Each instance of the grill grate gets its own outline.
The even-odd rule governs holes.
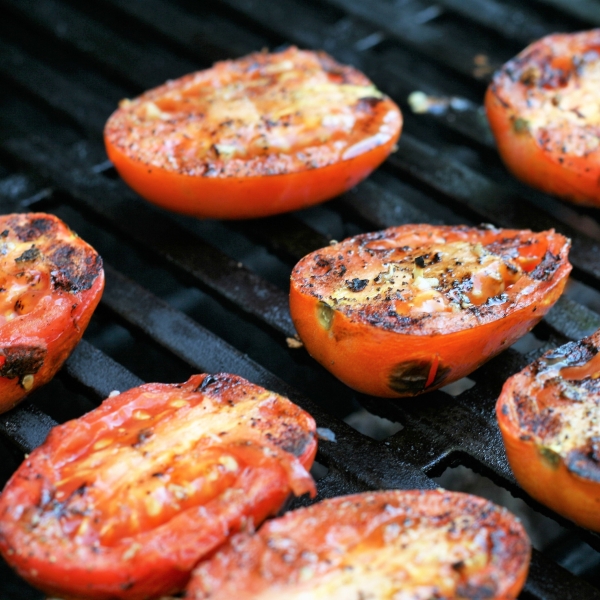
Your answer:
[[[493,69],[514,55],[527,41],[559,29],[570,31],[600,23],[595,3],[563,0],[530,0],[525,7],[516,0],[439,0],[436,5],[424,0],[280,0],[267,8],[256,0],[219,0],[207,8],[189,0],[100,0],[85,9],[74,0],[0,0],[0,85],[9,92],[0,98],[0,207],[2,211],[45,210],[56,213],[99,250],[108,264],[106,293],[86,335],[56,380],[0,420],[6,453],[16,458],[5,463],[4,478],[16,467],[22,455],[40,443],[51,426],[92,408],[114,389],[124,390],[145,380],[182,381],[193,372],[231,371],[288,396],[314,415],[319,426],[334,430],[337,442],[321,442],[319,497],[379,488],[436,487],[434,479],[450,466],[466,465],[530,503],[534,509],[568,527],[562,539],[582,561],[562,560],[575,575],[556,565],[553,549],[535,552],[523,598],[553,600],[600,598],[600,536],[574,527],[526,497],[509,470],[492,409],[503,381],[532,358],[513,347],[472,374],[475,386],[454,398],[439,390],[415,401],[395,402],[364,397],[344,387],[299,350],[289,350],[284,339],[295,334],[287,306],[287,282],[292,264],[312,249],[359,232],[409,222],[476,223],[486,221],[508,227],[555,228],[573,239],[574,291],[562,299],[533,333],[540,349],[585,336],[600,327],[600,264],[597,259],[600,227],[594,211],[569,207],[508,178],[496,155],[479,104]],[[354,64],[401,104],[407,120],[398,151],[378,173],[349,193],[321,207],[249,223],[202,222],[165,213],[143,202],[117,178],[102,149],[101,129],[118,100],[218,60],[288,43],[327,50],[340,61]],[[403,425],[401,430],[381,442],[363,436],[340,420],[360,408]],[[435,116],[412,116],[404,100],[414,90],[464,99],[464,109]],[[3,598],[42,598],[13,575],[3,571]]]

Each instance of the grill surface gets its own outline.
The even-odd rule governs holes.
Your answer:
[[[41,210],[56,213],[102,254],[107,265],[107,291],[86,335],[57,378],[20,407],[1,417],[4,481],[26,453],[41,442],[51,426],[89,411],[114,389],[123,390],[145,381],[179,382],[194,372],[230,371],[289,396],[335,433],[336,443],[321,441],[317,468],[319,498],[377,488],[434,488],[436,480],[448,467],[467,466],[565,527],[555,542],[535,551],[523,598],[556,600],[600,598],[600,536],[571,525],[526,497],[510,472],[492,410],[503,381],[546,348],[589,334],[600,326],[600,227],[596,211],[570,207],[523,186],[507,175],[497,156],[479,104],[492,71],[533,39],[557,30],[570,31],[600,25],[600,5],[594,1],[531,0],[524,6],[519,0],[375,0],[282,0],[268,4],[254,0],[220,0],[206,4],[183,0],[99,0],[85,9],[75,0],[0,0],[0,84],[7,93],[0,95],[0,205],[2,212]],[[119,180],[104,154],[100,131],[118,100],[218,60],[291,43],[324,50],[362,70],[402,106],[406,125],[397,151],[377,174],[341,198],[308,211],[251,222],[203,222],[168,214],[143,202]],[[359,232],[410,222],[453,223],[489,222],[507,227],[554,228],[572,238],[573,282],[567,294],[523,343],[506,351],[470,376],[475,386],[454,397],[441,390],[412,401],[393,402],[362,396],[342,386],[300,350],[287,348],[286,338],[295,334],[286,303],[291,266],[308,251]],[[440,115],[412,115],[405,102],[409,93],[418,89],[436,96],[463,98],[462,111],[451,109]],[[341,420],[360,409],[398,424],[399,431],[379,442],[360,433]],[[5,598],[43,598],[3,567],[0,595]]]

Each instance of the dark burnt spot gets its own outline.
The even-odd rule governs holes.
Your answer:
[[[561,264],[560,257],[552,254],[551,252],[547,251],[540,262],[533,271],[529,273],[529,276],[534,279],[541,281],[547,281],[551,279]]]
[[[6,229],[0,233],[0,237],[7,237],[9,235],[9,231],[10,230]]]
[[[205,391],[208,387],[218,382],[218,380],[216,376],[212,375],[207,375],[203,380],[201,384],[197,387],[195,391],[197,392],[201,392]]]
[[[420,256],[415,258],[415,264],[420,268],[425,268],[426,265],[425,260],[425,256]]]
[[[467,600],[484,600],[492,598],[496,598],[496,587],[492,582],[485,584],[479,584],[463,583],[458,585],[456,591],[458,597]]]
[[[18,257],[15,260],[16,263],[30,262],[34,261],[39,258],[40,252],[38,248],[32,246],[31,248],[25,251]]]
[[[56,227],[56,223],[51,219],[41,217],[28,221],[27,219],[23,220],[21,216],[17,216],[8,222],[8,224],[19,240],[25,242],[33,241],[50,232]]]
[[[600,438],[595,436],[590,439],[584,448],[573,450],[568,454],[565,462],[568,470],[573,473],[585,479],[600,483]]]
[[[357,292],[361,291],[365,289],[368,283],[368,279],[353,278],[352,280],[345,280],[346,286],[350,291]]]
[[[331,265],[330,261],[324,258],[320,255],[315,256],[315,264],[319,267],[324,268],[331,267]]]
[[[73,247],[67,244],[57,243],[47,257],[55,268],[51,270],[51,279],[54,289],[74,293],[89,290],[102,270],[102,258],[89,247]]]
[[[138,433],[136,442],[131,447],[137,448],[144,444],[146,441],[152,437],[154,433],[151,428],[143,428]]]
[[[388,384],[391,389],[399,394],[410,395],[415,395],[424,391],[431,371],[432,365],[430,361],[423,360],[421,361],[412,361],[400,363],[394,367],[389,377]],[[439,364],[433,381],[429,387],[437,386],[447,378],[450,372],[450,369]]]
[[[598,353],[598,349],[592,344],[584,340],[577,342],[569,342],[557,348],[550,351],[542,356],[539,360],[539,370],[544,371],[545,367],[549,367],[564,362],[566,366],[578,366],[586,364],[590,360]]]
[[[47,351],[45,348],[30,346],[16,345],[0,349],[0,356],[4,357],[5,361],[0,369],[0,376],[10,378],[20,378],[25,375],[37,373],[44,363]]]
[[[344,276],[347,270],[346,266],[343,263],[338,269],[333,271],[333,274],[338,277],[340,278]]]
[[[356,107],[359,111],[370,112],[382,102],[382,98],[374,97],[365,97],[358,100]]]

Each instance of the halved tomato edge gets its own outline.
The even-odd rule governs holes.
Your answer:
[[[326,201],[352,188],[366,177],[385,160],[392,150],[400,135],[399,131],[387,141],[354,157],[322,167],[284,174],[250,177],[211,177],[187,175],[145,164],[128,156],[125,152],[105,139],[107,154],[121,177],[130,187],[146,200],[165,209],[199,218],[222,219],[244,219],[264,217],[305,208]]]

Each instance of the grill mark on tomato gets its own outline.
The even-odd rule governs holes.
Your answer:
[[[102,269],[103,264],[102,259],[88,248],[75,248],[58,240],[47,253],[48,259],[56,268],[51,270],[51,279],[54,289],[74,293],[84,291],[91,288]]]
[[[44,218],[36,218],[32,220],[27,219],[25,215],[16,215],[15,217],[8,220],[7,224],[21,242],[27,242],[35,240],[44,235],[49,235],[56,230],[56,225],[53,220]],[[7,231],[6,235],[10,234]]]
[[[2,348],[0,350],[0,356],[4,357],[5,361],[0,368],[0,377],[15,378],[20,378],[25,375],[37,373],[43,365],[47,353],[46,349],[38,346],[13,345],[13,346]]]

